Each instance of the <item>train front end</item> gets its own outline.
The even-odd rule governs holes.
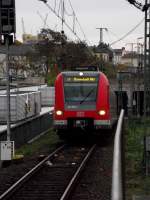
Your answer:
[[[69,130],[78,128],[83,129],[89,131],[92,129],[96,129],[109,128],[110,126],[110,119],[109,96],[109,85],[108,81],[106,77],[103,73],[99,72],[64,72],[59,74],[56,80],[55,85],[55,98],[54,121],[54,125],[57,130]]]

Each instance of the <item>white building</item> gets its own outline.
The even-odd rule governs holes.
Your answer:
[[[130,52],[125,54],[124,54],[121,59],[121,64],[122,64],[133,67],[138,67],[139,55],[135,52]]]
[[[124,47],[120,49],[113,49],[113,62],[116,66],[116,64],[120,64],[122,60],[123,55],[124,57],[125,52],[125,48]]]

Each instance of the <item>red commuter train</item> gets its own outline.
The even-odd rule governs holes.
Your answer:
[[[77,128],[83,129],[89,131],[93,130],[98,130],[106,128],[111,128],[113,124],[117,119],[116,110],[116,105],[115,94],[110,89],[109,81],[105,75],[101,72],[95,71],[97,72],[89,71],[70,71],[68,72],[63,72],[58,75],[55,82],[55,96],[54,119],[54,126],[57,131],[59,135],[63,134],[65,130],[73,130]]]

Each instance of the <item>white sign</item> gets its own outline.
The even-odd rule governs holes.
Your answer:
[[[14,155],[14,141],[1,141],[0,144],[0,160],[12,160],[12,159]]]

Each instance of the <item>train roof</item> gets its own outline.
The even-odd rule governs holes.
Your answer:
[[[85,76],[97,76],[104,73],[100,72],[101,71],[67,71],[65,72],[61,72],[62,75],[67,76],[81,76],[81,74]]]

